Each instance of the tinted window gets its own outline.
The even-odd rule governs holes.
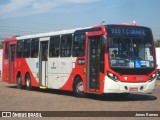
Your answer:
[[[60,40],[60,36],[53,36],[55,37],[51,37],[50,40],[50,44],[49,53],[49,57],[58,57],[59,55],[59,50]]]
[[[24,46],[23,53],[23,57],[28,58],[30,57],[30,40],[28,39],[29,40],[24,40]]]
[[[14,61],[15,55],[15,45],[11,45],[10,47],[11,51],[11,61]]]
[[[71,56],[71,52],[72,40],[72,35],[71,34],[69,35],[63,35],[61,38],[61,57],[70,57]]]
[[[5,49],[5,58],[7,59],[8,58],[9,50],[9,42],[6,42]]]
[[[143,38],[137,37],[109,37],[108,40],[109,53],[110,61],[110,65],[111,67],[124,68],[151,68],[155,67],[154,62],[154,49],[152,41],[152,39]]]
[[[74,36],[73,43],[73,52],[72,52],[74,57],[84,56],[85,50],[85,41],[86,35],[84,34],[78,34]]]
[[[42,57],[42,61],[47,61],[48,59],[48,41],[42,41],[41,44],[41,53],[40,53]]]
[[[34,38],[33,40],[32,38],[31,45],[31,57],[33,58],[37,58],[38,57],[39,45],[39,39],[38,38]]]
[[[17,42],[17,58],[20,58],[24,56],[22,54],[23,50],[23,40],[21,40]]]

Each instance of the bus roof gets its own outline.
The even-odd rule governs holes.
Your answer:
[[[99,28],[97,27],[101,28],[99,27],[103,26],[107,27],[112,26],[128,26],[133,27],[133,26],[137,27],[141,27],[143,26],[139,26],[131,24],[110,24],[106,25],[102,25],[89,27],[81,28],[71,29],[67,30],[55,31],[43,33],[34,34],[30,35],[26,35],[17,37],[10,38],[6,38],[5,41],[11,39],[11,40],[16,38],[17,40],[28,39],[34,38],[47,37],[57,35],[69,34],[73,33],[77,31],[83,31],[84,32],[92,30],[92,28]]]
[[[47,37],[56,35],[69,34],[73,33],[78,30],[87,29],[91,28],[92,27],[88,27],[84,28],[80,28],[67,30],[55,31],[44,33],[40,33],[31,35],[27,35],[18,37],[16,37],[17,40],[24,39],[36,38],[43,37]]]

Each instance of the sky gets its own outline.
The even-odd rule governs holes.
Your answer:
[[[152,29],[155,40],[160,38],[160,0],[0,0],[0,41],[7,37],[11,37],[15,35],[24,35],[40,33],[68,29],[72,29],[76,28],[93,26],[102,24],[101,23],[103,19],[107,22],[104,24],[112,24],[131,23],[135,20],[137,25],[149,27]]]

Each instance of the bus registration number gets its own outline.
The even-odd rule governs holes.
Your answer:
[[[137,92],[138,90],[139,89],[135,87],[133,88],[134,87],[128,89],[130,90],[128,91],[133,92]]]

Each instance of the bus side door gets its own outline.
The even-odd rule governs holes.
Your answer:
[[[48,37],[44,38],[40,38],[40,45],[39,60],[39,80],[40,86],[43,86],[47,87],[48,79],[48,42],[50,38]]]
[[[100,89],[101,89],[100,83],[104,78],[104,44],[105,46],[104,42],[103,35],[97,35],[95,36],[89,36],[88,39],[88,48],[87,53],[88,51],[87,60],[88,58],[87,67],[87,91],[90,92],[95,92],[100,93]]]
[[[15,48],[16,45],[14,44],[10,44],[9,49],[9,67],[8,72],[9,76],[8,74],[9,78],[9,83],[13,83],[15,79],[15,72],[14,74],[15,70],[14,71],[15,67],[15,50],[16,46]]]

